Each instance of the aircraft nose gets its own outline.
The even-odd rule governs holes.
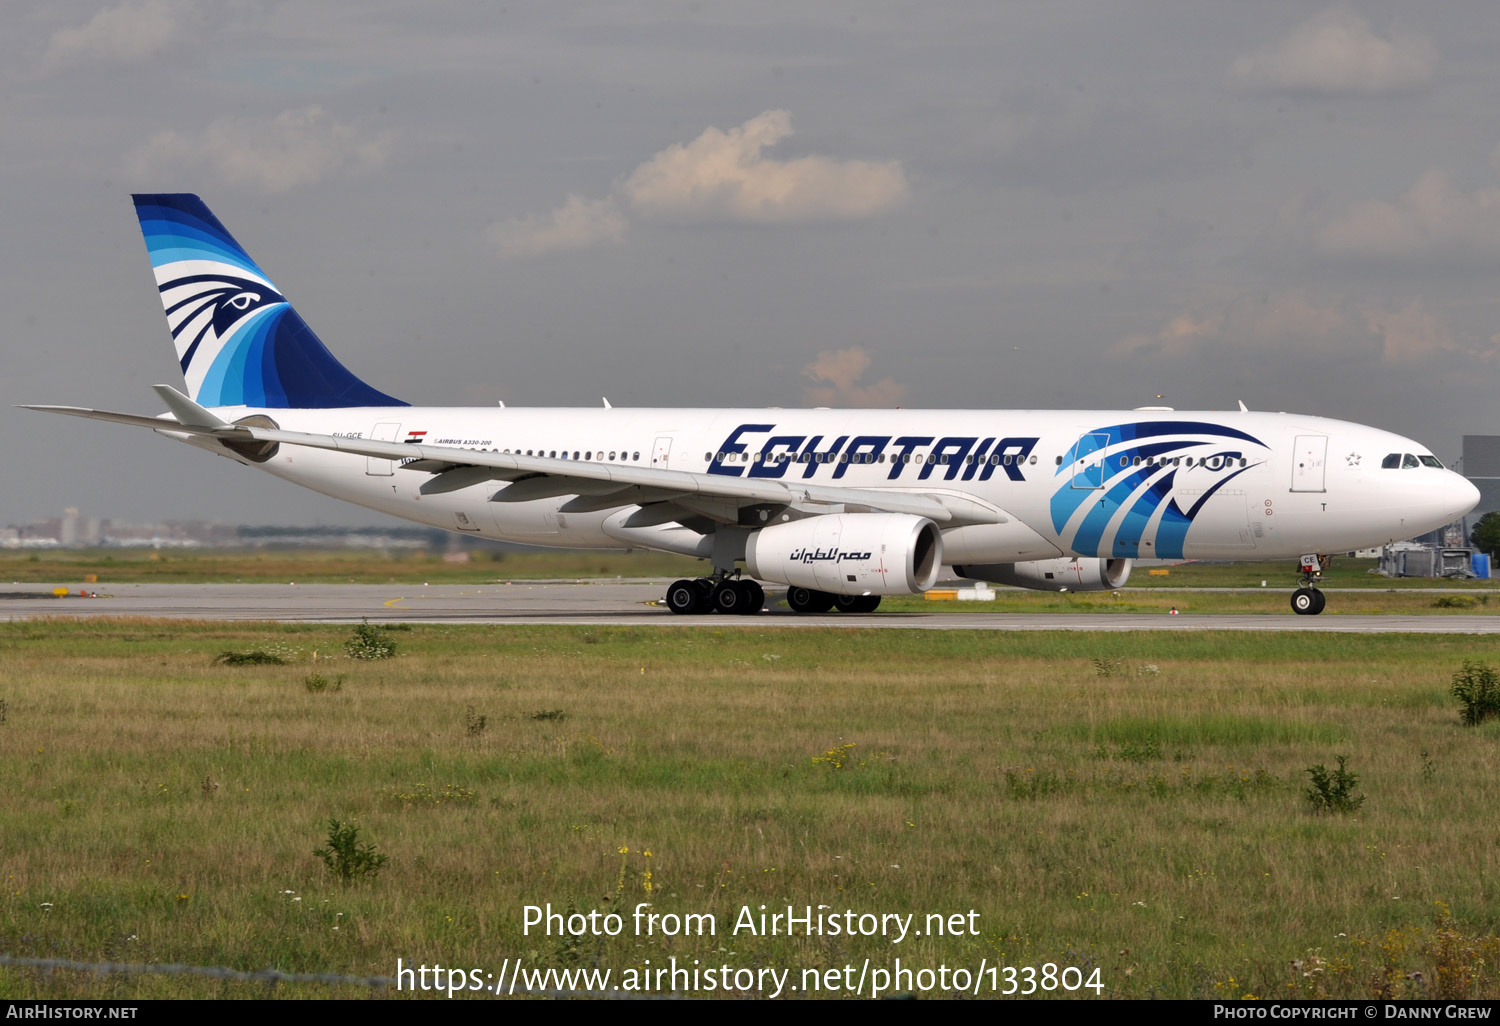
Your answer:
[[[1480,492],[1474,484],[1458,474],[1449,472],[1443,491],[1446,507],[1452,511],[1451,516],[1456,519],[1466,514],[1477,506],[1481,497]]]

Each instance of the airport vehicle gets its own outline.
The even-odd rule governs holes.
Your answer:
[[[1300,615],[1321,612],[1317,554],[1371,547],[1433,530],[1473,509],[1479,492],[1416,442],[1374,428],[1318,417],[1246,411],[1069,411],[616,409],[414,408],[364,383],[336,360],[246,252],[195,194],[152,194],[133,197],[187,388],[154,387],[169,412],[152,417],[56,405],[35,409],[145,427],[313,490],[417,522],[481,536],[545,546],[658,549],[708,559],[712,573],[672,584],[665,598],[674,614],[759,612],[766,596],[758,580],[787,587],[787,604],[797,612],[873,612],[883,595],[918,594],[934,585],[943,564],[967,578],[1054,591],[1114,589],[1126,583],[1134,559],[1299,558],[1304,577],[1291,602]]]

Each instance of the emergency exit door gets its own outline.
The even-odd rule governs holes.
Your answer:
[[[1326,492],[1325,483],[1326,455],[1328,440],[1327,435],[1298,435],[1295,440],[1291,492]]]

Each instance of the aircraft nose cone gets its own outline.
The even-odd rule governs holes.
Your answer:
[[[1474,484],[1458,474],[1450,473],[1444,488],[1444,496],[1448,509],[1453,511],[1451,515],[1455,519],[1464,515],[1476,507],[1481,499],[1480,492]]]

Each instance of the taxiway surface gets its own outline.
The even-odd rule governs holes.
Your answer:
[[[76,585],[68,598],[57,598],[49,587],[21,585],[0,586],[0,621],[59,617],[136,617],[192,620],[327,623],[380,622],[692,627],[705,625],[777,628],[821,626],[945,630],[1071,630],[1075,631],[1198,630],[1500,634],[1500,617],[1471,615],[1391,616],[1343,615],[1331,612],[1313,618],[1293,615],[1078,613],[1000,613],[947,604],[933,611],[803,616],[790,613],[783,604],[760,616],[675,616],[655,603],[664,595],[666,582],[618,581],[588,582],[528,581],[480,585],[127,584],[89,586],[99,597],[80,597]]]

